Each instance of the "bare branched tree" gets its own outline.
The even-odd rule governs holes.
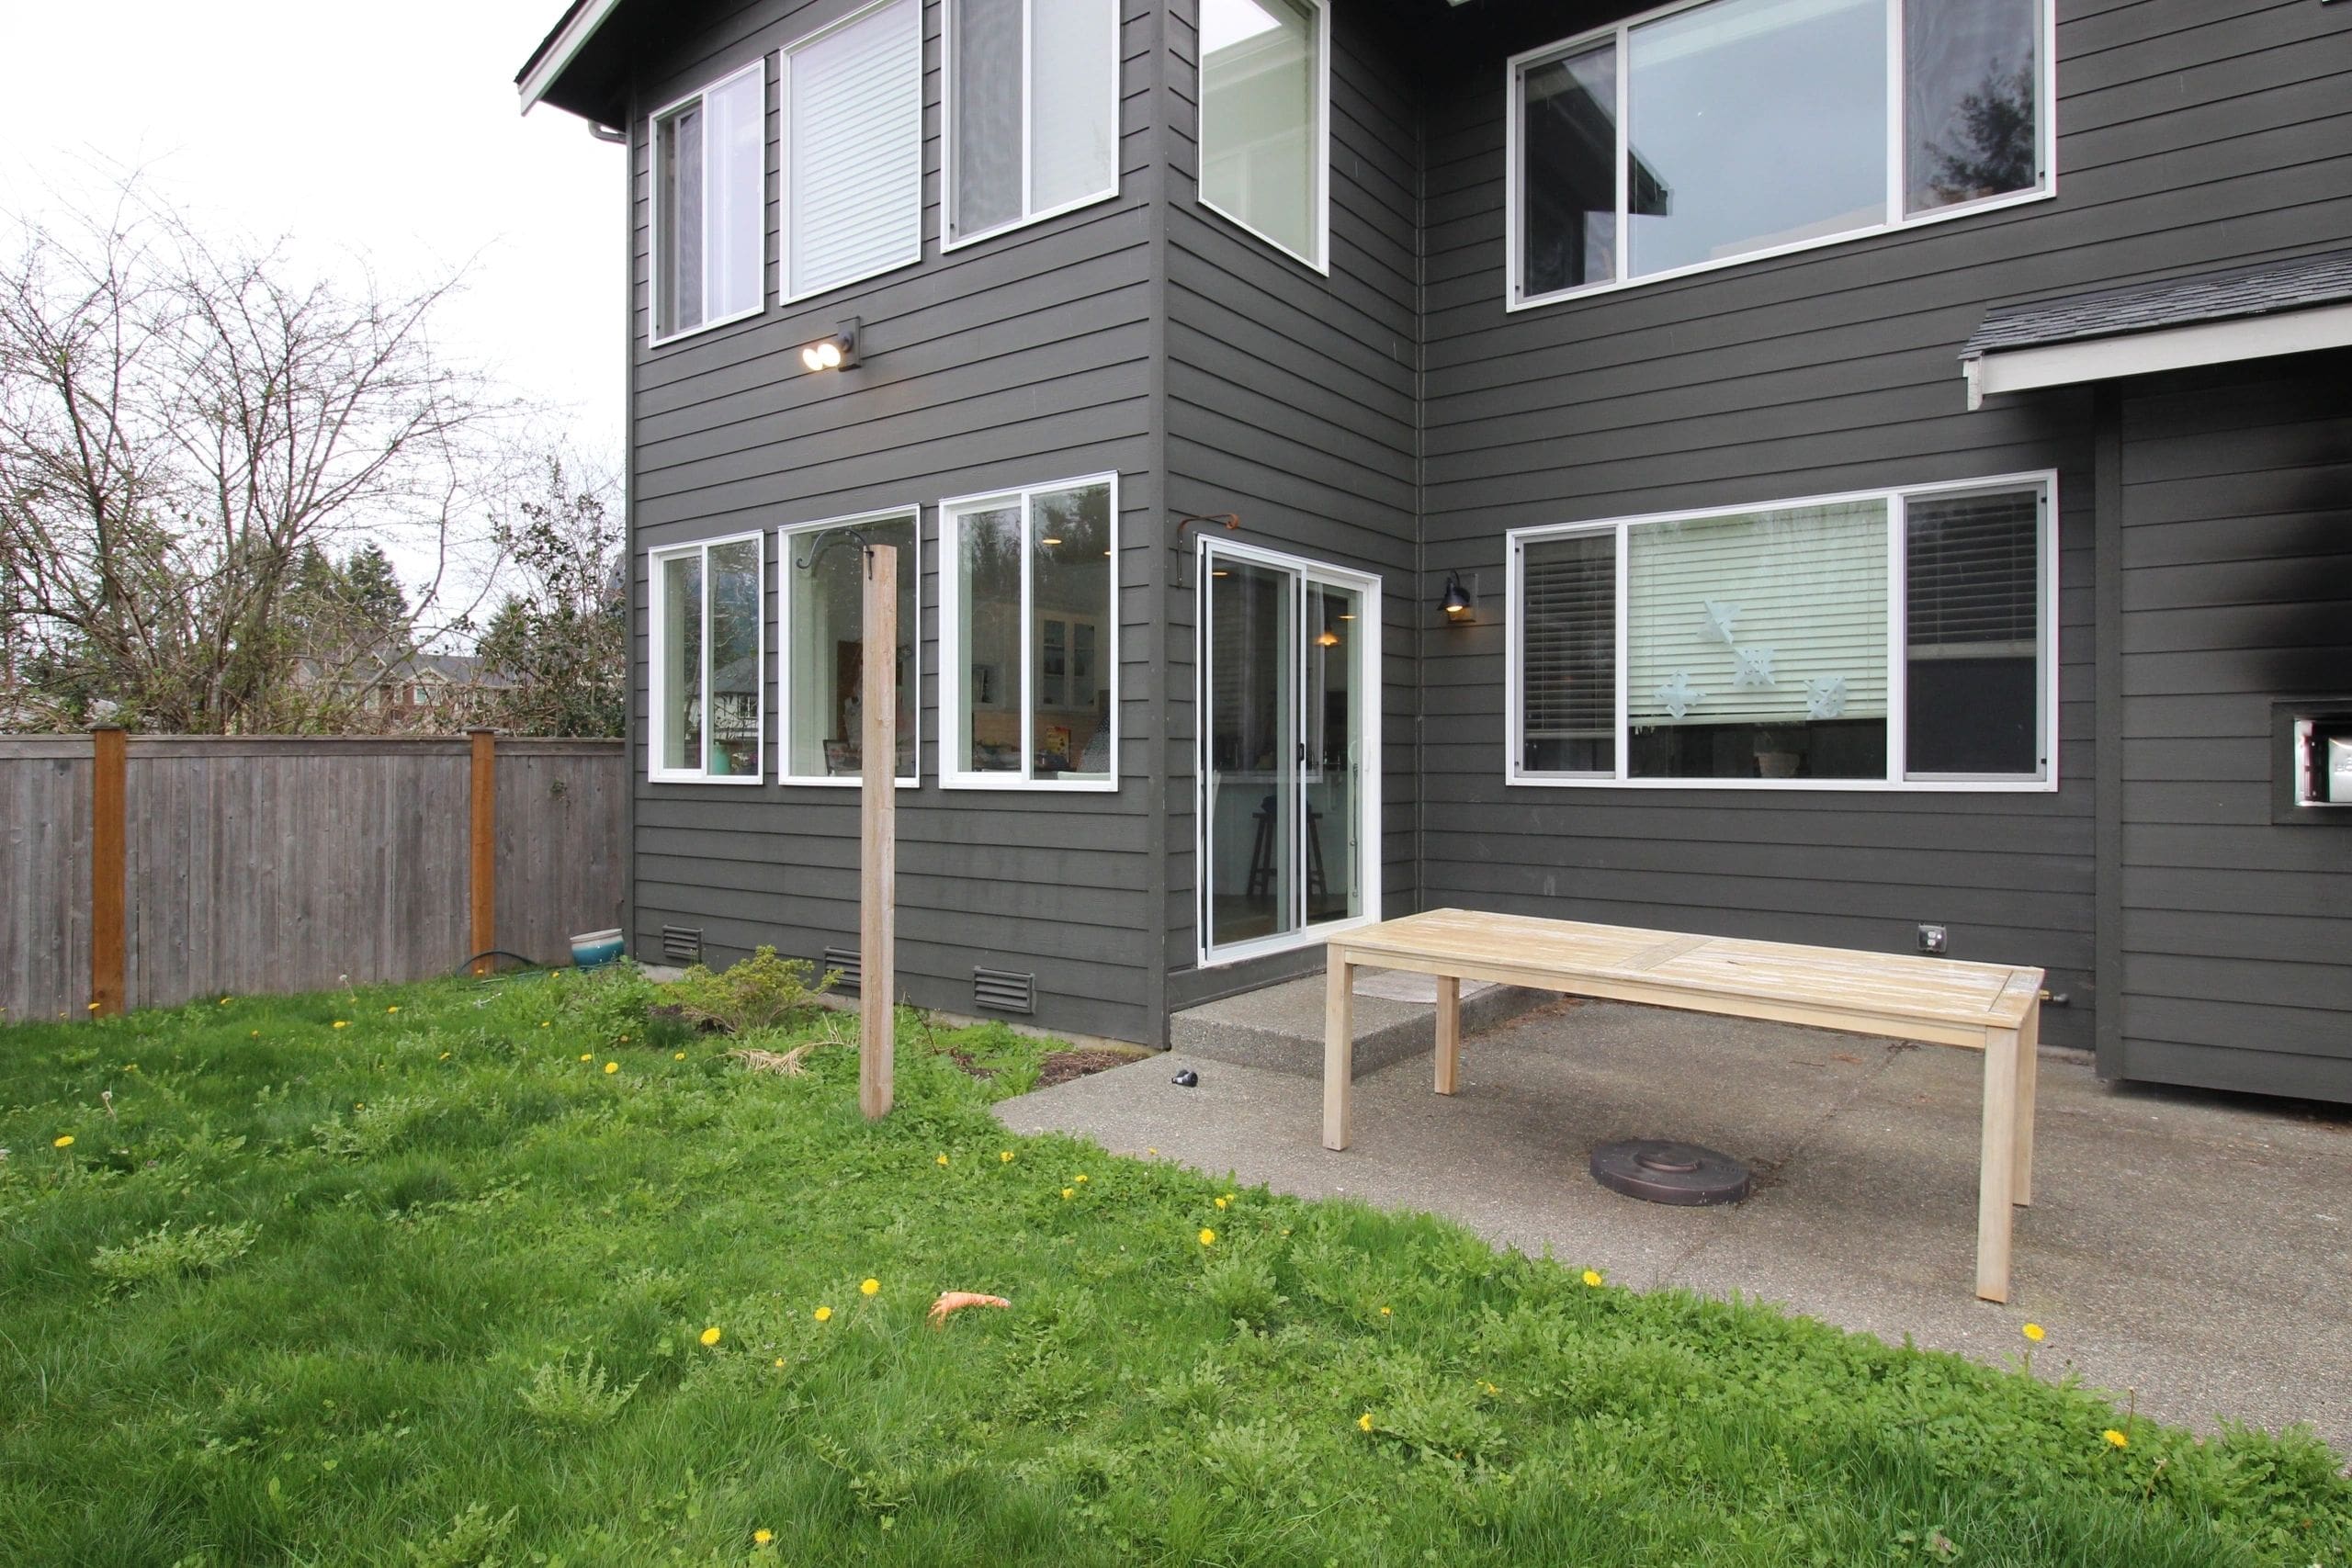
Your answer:
[[[215,244],[144,195],[134,178],[119,190],[113,210],[60,229],[19,219],[15,256],[0,262],[0,723],[82,723],[102,704],[151,728],[198,733],[337,728],[414,649],[469,626],[490,571],[489,498],[503,479],[500,434],[508,413],[479,375],[436,357],[427,327],[458,279],[390,295],[369,279],[357,290],[304,276],[283,248]],[[364,540],[391,550],[417,577],[397,619],[344,617],[331,637],[318,604],[298,614],[306,563]]]

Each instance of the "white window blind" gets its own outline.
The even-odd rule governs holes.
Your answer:
[[[1872,500],[1638,525],[1628,530],[1627,637],[1627,715],[1634,726],[1707,725],[1735,722],[1804,723],[1817,699],[1815,682],[1838,682],[1836,718],[1883,718],[1887,713],[1887,502]]]
[[[921,260],[922,71],[921,0],[889,1],[784,53],[786,152],[786,294],[797,299]]]

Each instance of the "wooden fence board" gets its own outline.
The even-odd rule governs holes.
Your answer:
[[[462,739],[133,737],[126,776],[127,983],[129,1006],[170,1006],[204,995],[285,992],[452,974],[471,953],[469,890],[469,750]],[[546,964],[567,962],[570,935],[618,924],[627,765],[621,742],[502,739],[497,747],[496,844],[498,944]],[[89,999],[92,750],[87,737],[0,738],[0,1019],[79,1017]]]

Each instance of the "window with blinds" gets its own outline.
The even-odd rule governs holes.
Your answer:
[[[1514,535],[1510,776],[1516,782],[1765,782],[2052,787],[2055,742],[2048,682],[2054,653],[2048,581],[2054,481],[2045,475],[2023,481],[1911,488],[1789,504],[1526,530]]]
[[[888,0],[783,52],[785,297],[804,298],[921,260],[922,121],[922,0]]]
[[[1521,766],[1531,772],[1613,775],[1616,765],[1616,532],[1612,530],[1529,542],[1520,559]]]

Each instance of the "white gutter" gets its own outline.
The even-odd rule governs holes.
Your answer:
[[[592,0],[563,27],[536,64],[528,69],[517,85],[521,103],[520,112],[526,115],[540,100],[605,20],[619,6],[622,0]]]
[[[1969,410],[1979,410],[1986,396],[2352,345],[2352,302],[2251,318],[2188,324],[2113,337],[1984,352],[1962,361]]]

